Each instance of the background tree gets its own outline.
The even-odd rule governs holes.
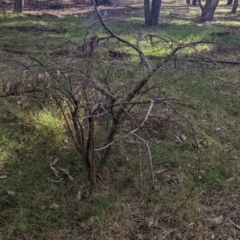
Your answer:
[[[144,11],[145,21],[146,25],[150,26],[154,26],[158,24],[160,12],[162,0],[152,0],[152,3],[150,7],[150,0],[144,0]]]
[[[238,7],[238,0],[234,0],[234,1],[231,13],[235,14]]]
[[[24,4],[24,0],[16,0],[14,1],[14,5],[13,12],[16,13],[22,13],[23,12]]]
[[[110,5],[111,5],[111,1],[109,0],[92,0],[92,2],[91,0],[92,4],[96,4],[96,6],[105,5],[105,6]]]
[[[192,0],[192,5],[196,6],[197,0]],[[186,0],[186,4],[191,4],[191,1],[190,0]]]
[[[231,5],[233,2],[233,0],[228,0],[226,5]]]
[[[202,11],[202,12],[200,20],[201,22],[212,21],[215,11],[219,2],[219,0],[206,0],[206,2],[204,6],[202,4],[200,0],[199,3],[200,7]]]

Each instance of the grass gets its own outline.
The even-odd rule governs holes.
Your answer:
[[[173,104],[185,117],[189,118],[196,127],[197,132],[194,140],[192,128],[181,115],[176,114],[171,107],[160,105],[154,107],[153,116],[138,134],[149,142],[153,159],[154,182],[152,183],[148,151],[144,143],[133,138],[122,139],[113,146],[112,153],[106,166],[97,165],[99,170],[99,182],[93,194],[89,194],[89,185],[82,161],[66,131],[64,119],[50,98],[34,92],[26,101],[20,97],[1,98],[0,112],[0,204],[1,217],[0,224],[0,239],[157,239],[202,239],[234,237],[238,230],[228,222],[227,217],[238,224],[238,218],[234,212],[238,202],[239,168],[237,161],[239,157],[239,123],[240,107],[238,99],[238,66],[202,62],[194,63],[183,60],[192,57],[206,59],[219,57],[235,59],[239,49],[239,37],[237,31],[232,31],[230,36],[217,37],[213,33],[228,31],[226,26],[237,27],[237,22],[224,20],[226,9],[219,8],[217,15],[222,17],[210,25],[199,24],[190,20],[200,13],[193,6],[188,9],[173,10],[176,14],[180,11],[190,19],[169,18],[171,10],[167,8],[162,9],[160,26],[150,29],[143,26],[142,12],[136,12],[134,17],[118,15],[109,19],[108,24],[116,33],[134,43],[139,31],[146,34],[158,34],[171,41],[167,43],[158,39],[153,41],[154,48],[150,46],[148,38],[142,42],[143,51],[147,54],[163,58],[170,51],[169,46],[203,39],[216,42],[223,48],[227,48],[228,52],[220,52],[218,45],[201,45],[181,51],[178,55],[177,67],[171,62],[153,77],[148,86],[155,88],[143,97],[147,99],[158,94],[174,98]],[[95,64],[91,61],[83,61],[80,54],[71,59],[69,53],[77,48],[72,42],[79,44],[84,40],[89,23],[86,19],[72,16],[60,18],[25,16],[11,15],[1,20],[2,34],[0,41],[1,54],[0,61],[0,77],[7,82],[16,82],[22,79],[26,82],[39,80],[39,74],[43,74],[47,71],[51,78],[51,87],[68,87],[67,80],[70,76],[73,81],[82,81],[81,77],[75,69],[83,70],[99,78],[104,85],[107,72],[110,87],[117,91],[120,98],[124,97],[127,89],[131,88],[147,72],[138,68],[137,54],[125,46],[119,45],[114,41],[102,42],[99,50],[100,60]],[[125,60],[128,67],[119,59],[110,59],[107,52],[109,48],[134,54]],[[105,132],[106,126],[99,121],[96,131],[96,147],[100,147],[105,140]],[[141,122],[147,111],[147,107],[137,106],[132,111],[137,122]],[[107,36],[99,25],[93,24],[91,29],[87,33],[87,38],[94,35]],[[127,126],[122,130],[124,135],[129,130]],[[97,160],[101,158],[101,152],[97,152]],[[215,218],[224,217],[219,223]],[[25,52],[19,54],[16,49]],[[56,78],[59,85],[54,85]],[[129,28],[124,26],[127,21]]]

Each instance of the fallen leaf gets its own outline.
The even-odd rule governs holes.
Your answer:
[[[181,140],[176,134],[175,136],[176,140],[174,141],[181,142]]]
[[[12,196],[16,194],[15,193],[14,191],[7,191],[8,194]]]
[[[59,209],[60,208],[59,204],[54,203],[49,206],[51,209]]]
[[[187,137],[186,136],[182,134],[181,137],[182,140],[185,141],[186,141]]]
[[[51,161],[50,165],[51,167],[55,165],[56,165],[56,164],[59,160],[59,158],[56,158],[52,161]]]
[[[68,169],[64,168],[62,168],[58,170],[61,171],[65,173],[69,178],[72,182],[74,179],[70,174]]]
[[[221,217],[212,218],[208,218],[208,220],[215,223],[216,224],[221,224],[223,221],[223,216],[219,216]]]
[[[80,186],[77,193],[77,199],[78,201],[81,200],[82,194],[82,186]]]
[[[7,177],[7,175],[0,175],[0,179],[6,179]]]
[[[162,173],[168,170],[166,167],[165,169],[161,169],[156,171],[157,175],[158,174]]]
[[[150,217],[145,218],[145,220],[147,224],[148,228],[150,228],[154,223],[154,219],[151,215]]]
[[[154,227],[157,227],[159,223],[159,220],[157,219],[155,219],[154,223]]]
[[[137,234],[137,236],[139,240],[143,240],[144,239],[144,235],[142,234]]]
[[[50,166],[54,173],[56,177],[59,177],[59,171],[54,167],[52,166],[56,165],[59,160],[59,158],[55,158],[54,160],[50,162]]]
[[[53,171],[56,177],[59,177],[59,171],[55,168],[51,166],[51,168]]]

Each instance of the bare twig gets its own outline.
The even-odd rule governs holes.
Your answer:
[[[31,56],[29,56],[29,58],[36,62],[43,67],[45,66],[41,61]]]
[[[111,31],[104,22],[95,4],[94,3],[94,7],[98,17],[104,29],[109,33],[111,37],[115,38],[119,41],[130,47],[138,53],[141,60],[148,68],[151,73],[152,69],[152,68],[149,62],[142,51],[140,47],[139,41],[137,45],[138,46],[136,46],[128,41],[120,37]]]
[[[143,174],[142,169],[142,163],[140,151],[139,145],[137,139],[135,135],[134,136],[133,134],[136,145],[138,153],[139,168],[140,172],[140,179],[142,185],[142,178]],[[131,121],[132,129],[133,127],[132,123]]]
[[[196,183],[194,183],[189,193],[186,198],[182,203],[183,204],[179,204],[181,205],[176,209],[175,210],[173,213],[169,214],[166,218],[170,218],[168,217],[175,215],[187,202],[190,198],[195,188]]]
[[[153,107],[154,101],[152,100],[149,107],[148,111],[144,119],[138,127],[128,133],[122,137],[115,140],[109,143],[103,147],[96,149],[93,150],[98,151],[99,151],[107,148],[112,145],[116,142],[121,140],[131,135],[134,135],[138,130],[144,126],[147,121],[149,117]]]
[[[233,225],[238,229],[240,230],[240,225],[235,224],[234,222],[229,219],[229,222]]]
[[[145,143],[148,150],[149,159],[150,167],[152,178],[152,188],[154,185],[154,175],[153,166],[152,157],[151,150],[149,145],[149,141],[146,140],[139,136],[140,135],[132,134],[141,140]]]

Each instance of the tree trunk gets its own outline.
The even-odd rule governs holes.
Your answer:
[[[218,4],[219,0],[206,0],[205,6],[204,6],[202,10],[201,21],[204,22],[208,21],[212,21],[214,14],[215,11]]]
[[[157,25],[159,20],[160,11],[161,5],[161,1],[163,0],[152,0],[152,6],[151,10],[152,20],[152,25]]]
[[[197,4],[197,0],[193,0],[192,3],[192,5],[196,6]]]
[[[238,0],[234,0],[232,9],[231,13],[235,14],[238,7]]]
[[[231,5],[233,1],[234,0],[228,0],[226,5]]]
[[[144,0],[144,9],[145,21],[146,25],[151,26],[159,25],[158,24],[160,11],[161,5],[162,0],[152,0],[151,8],[150,5],[150,0]]]
[[[92,0],[90,1],[92,5],[94,5],[98,6],[102,5],[106,6],[111,5],[111,1],[109,0]]]
[[[24,0],[14,0],[14,5],[13,12],[16,13],[22,13],[24,8]]]
[[[150,3],[150,0],[144,0],[144,9],[145,23],[146,25],[150,25],[151,19]]]
[[[110,0],[103,0],[103,5],[108,6],[106,5],[111,5],[111,4]]]

